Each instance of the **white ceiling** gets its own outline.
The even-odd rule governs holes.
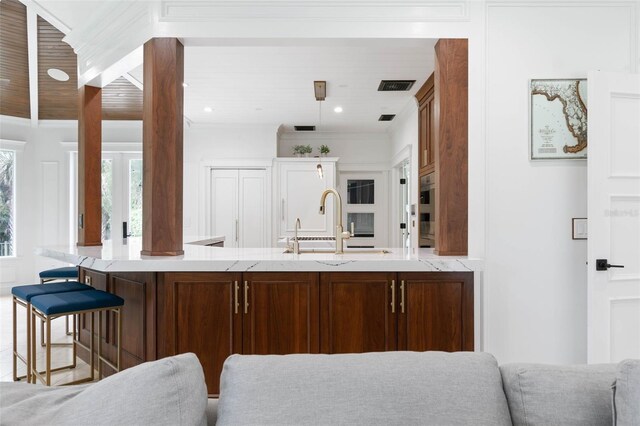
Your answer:
[[[189,85],[185,90],[185,117],[196,123],[237,124],[284,124],[287,129],[295,125],[316,125],[319,131],[385,131],[391,123],[377,121],[380,114],[400,114],[434,69],[434,40],[417,39],[343,40],[336,39],[328,40],[244,40],[226,41],[199,39],[185,39],[185,82]],[[382,79],[417,80],[410,92],[378,92],[377,87]],[[327,80],[327,97],[325,102],[317,102],[314,97],[313,80]],[[142,65],[129,73],[142,82]],[[333,110],[340,105],[344,111],[337,115]],[[209,114],[203,110],[208,106],[214,109]]]

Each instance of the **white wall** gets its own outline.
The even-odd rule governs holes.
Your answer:
[[[183,206],[184,212],[183,223],[185,236],[199,236],[205,234],[207,227],[205,214],[206,208],[208,171],[214,161],[225,161],[239,167],[255,164],[255,161],[272,160],[277,154],[277,125],[201,125],[195,124],[184,128],[184,191]]]
[[[586,362],[587,299],[586,264],[586,241],[571,240],[571,217],[586,217],[587,209],[586,161],[562,160],[533,162],[528,159],[528,79],[536,78],[586,77],[588,70],[630,71],[633,65],[635,29],[627,7],[609,7],[603,4],[540,4],[491,4],[487,12],[486,181],[487,224],[486,233],[486,349],[495,354],[499,362],[526,361],[561,363]]]
[[[354,133],[290,132],[281,134],[278,140],[278,157],[293,157],[293,145],[311,145],[313,152],[311,156],[319,155],[318,147],[323,144],[330,148],[329,156],[341,158],[338,163],[346,165],[353,164],[368,165],[379,168],[388,166],[391,149],[389,136],[385,133]]]

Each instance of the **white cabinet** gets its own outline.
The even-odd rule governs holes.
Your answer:
[[[302,158],[298,159],[276,159],[276,173],[277,171],[275,198],[277,225],[275,232],[276,237],[293,236],[296,221],[299,217],[302,224],[298,235],[329,236],[334,235],[334,204],[333,195],[327,198],[326,215],[319,215],[320,199],[323,191],[328,188],[335,188],[336,180],[336,164],[337,158]],[[318,172],[318,164],[322,165],[323,175],[321,179]]]
[[[213,235],[225,236],[225,247],[268,247],[267,240],[267,183],[265,170],[211,169],[211,231]]]

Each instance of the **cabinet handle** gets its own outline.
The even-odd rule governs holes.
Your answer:
[[[391,312],[394,313],[395,313],[395,280],[392,280],[391,283]]]
[[[244,313],[247,314],[248,314],[249,302],[248,298],[248,294],[249,286],[248,281],[245,281],[244,284],[244,298],[245,302],[244,307]]]
[[[401,313],[405,314],[405,284],[404,280],[401,280],[400,288],[401,292],[401,302],[400,300]]]
[[[235,314],[238,314],[239,304],[238,296],[239,286],[238,281],[235,281],[234,284],[234,310]]]
[[[281,220],[284,221],[285,219],[285,200],[283,199],[281,199]]]
[[[239,231],[239,222],[236,218],[235,225],[235,241],[238,242],[238,241],[239,235],[238,237]]]

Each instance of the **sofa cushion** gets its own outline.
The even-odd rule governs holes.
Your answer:
[[[611,386],[615,379],[616,365],[598,365],[561,366],[530,364],[508,364],[500,367],[505,391],[509,405],[511,416],[514,426],[527,426],[556,424],[569,425],[612,425]]]
[[[218,425],[346,424],[353,425],[435,424],[450,425],[511,425],[508,408],[502,387],[499,369],[493,356],[484,353],[404,352],[327,355],[285,355],[251,356],[233,355],[225,361],[221,379],[221,391],[218,408]]]
[[[616,374],[616,381],[614,387],[614,418],[616,426],[640,425],[640,360],[626,360],[619,363]]]
[[[34,424],[59,425],[138,425],[148,424],[159,425],[206,425],[205,411],[207,403],[207,393],[202,368],[195,354],[185,354],[147,363],[128,369],[92,384],[87,385],[63,387],[48,387],[41,385],[8,382],[0,383],[0,418],[3,425]]]

